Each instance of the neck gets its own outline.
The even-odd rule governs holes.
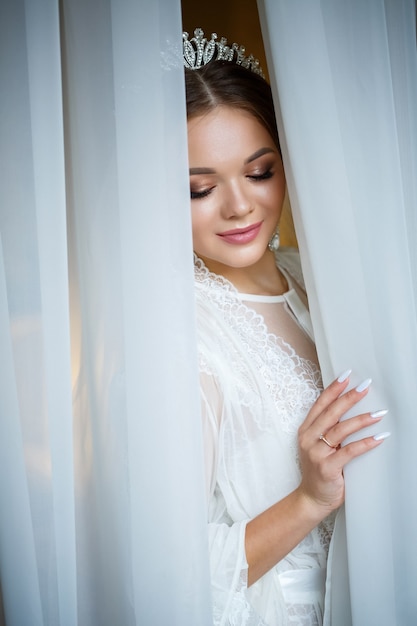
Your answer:
[[[202,258],[205,264],[210,271],[220,275],[230,281],[239,292],[256,295],[281,295],[288,290],[288,285],[286,279],[276,266],[274,253],[267,250],[264,255],[256,264],[244,268],[226,266],[206,258]]]

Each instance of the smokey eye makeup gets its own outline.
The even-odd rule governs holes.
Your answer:
[[[252,180],[257,181],[267,180],[271,178],[275,174],[272,170],[272,168],[268,168],[268,169],[261,173],[260,173],[249,174],[246,176]]]
[[[212,189],[212,188],[213,187],[200,190],[194,190],[190,187],[190,196],[192,200],[194,199],[198,199],[203,198],[207,196],[211,193]]]

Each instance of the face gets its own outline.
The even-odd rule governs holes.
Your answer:
[[[232,280],[242,272],[263,266],[267,258],[273,261],[273,256],[267,246],[280,218],[285,192],[285,179],[281,157],[268,131],[248,112],[229,107],[218,107],[213,111],[200,117],[192,118],[188,123],[188,140],[192,218],[193,246],[197,255],[203,259],[209,269]]]

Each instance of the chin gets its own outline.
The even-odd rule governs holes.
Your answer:
[[[228,267],[235,269],[244,269],[255,265],[263,259],[266,250],[264,248],[261,252],[250,251],[237,251],[233,254],[210,256],[203,255],[203,259],[205,259],[206,265],[212,265]]]

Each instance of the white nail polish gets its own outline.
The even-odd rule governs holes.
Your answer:
[[[383,409],[385,410],[380,410],[370,413],[370,416],[375,419],[378,418],[385,416],[388,412],[388,409]]]
[[[338,382],[341,383],[345,381],[350,375],[352,371],[351,369],[348,369],[340,375],[337,379]]]
[[[374,440],[378,441],[383,440],[391,436],[391,433],[389,432],[385,432],[378,434],[373,437],[374,439]]]
[[[356,387],[356,391],[358,392],[362,392],[368,388],[371,384],[373,379],[369,378],[365,380]]]

